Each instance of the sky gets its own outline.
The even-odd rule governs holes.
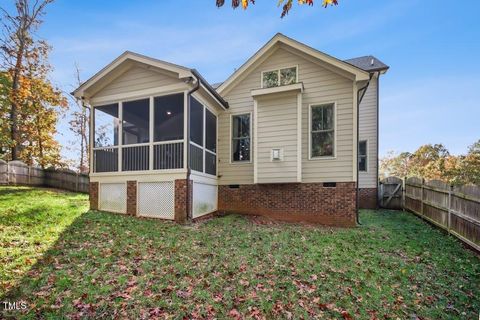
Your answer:
[[[391,67],[388,73],[382,77],[380,84],[380,156],[389,152],[414,151],[421,145],[429,143],[443,143],[453,155],[465,153],[468,146],[480,138],[480,21],[478,17],[480,1],[473,0],[458,2],[431,0],[340,0],[337,7],[322,8],[320,0],[316,0],[313,7],[295,5],[287,17],[280,19],[281,10],[277,5],[277,0],[259,0],[245,11],[241,9],[232,10],[228,0],[223,8],[216,8],[214,0],[147,0],[143,1],[107,0],[56,0],[48,9],[42,27],[36,34],[54,47],[49,59],[55,70],[51,74],[52,82],[67,92],[73,91],[75,81],[74,63],[79,64],[82,80],[87,79],[126,50],[138,52],[152,57],[195,68],[211,83],[222,82],[273,36],[279,32],[333,56],[343,59],[372,54]],[[66,147],[73,139],[68,129],[68,115],[59,120],[58,139]],[[0,6],[10,8],[13,1],[0,0]],[[75,157],[74,151],[64,148],[63,156]]]

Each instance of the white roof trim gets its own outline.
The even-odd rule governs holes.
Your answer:
[[[191,70],[187,68],[167,62],[160,60],[148,57],[143,55],[128,51],[126,51],[105,67],[77,88],[73,93],[75,97],[80,98],[84,95],[85,91],[115,69],[124,63],[128,60],[145,64],[159,68],[165,70],[178,74],[179,79],[182,78],[191,77],[192,75]]]
[[[308,46],[290,38],[280,33],[278,33],[268,42],[238,69],[224,82],[216,89],[220,94],[224,93],[242,74],[246,72],[265,54],[273,47],[279,43],[282,43],[292,47],[304,53],[322,61],[332,65],[353,75],[354,75],[357,81],[365,80],[369,80],[369,73],[363,70],[345,62]]]

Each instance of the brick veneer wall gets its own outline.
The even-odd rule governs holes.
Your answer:
[[[99,189],[99,183],[97,182],[90,182],[89,185],[89,193],[90,209],[93,210],[98,210]]]
[[[183,223],[187,221],[186,205],[187,199],[187,179],[180,179],[175,181],[175,218],[174,218],[176,222]],[[192,193],[193,195],[192,189],[193,185],[190,179],[189,191],[190,195],[189,199],[190,199],[189,203],[191,208],[192,198]]]
[[[125,212],[129,215],[133,215],[133,216],[137,215],[137,181],[127,181],[127,212]]]
[[[319,223],[328,225],[352,227],[356,225],[356,190],[354,181],[346,183],[337,183],[335,187],[323,187],[322,183],[265,184],[241,185],[237,188],[232,188],[227,185],[219,186],[218,202],[219,212],[233,212],[237,213],[269,216],[276,219],[295,222],[299,221]]]
[[[376,209],[377,207],[377,188],[360,188],[359,191],[359,208],[364,209]]]

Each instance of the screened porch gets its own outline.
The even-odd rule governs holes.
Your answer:
[[[190,169],[215,176],[217,172],[217,117],[211,110],[194,97],[190,97],[190,112],[186,113],[186,92],[161,96],[152,96],[141,99],[115,102],[110,104],[94,106],[92,114],[93,128],[92,173],[111,173],[151,171],[162,172],[185,169],[187,153],[186,146],[186,134],[187,114],[190,114]]]

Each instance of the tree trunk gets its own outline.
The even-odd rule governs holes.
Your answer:
[[[24,51],[25,47],[23,42],[21,42],[17,53],[15,66],[13,74],[11,102],[10,120],[11,130],[11,138],[13,145],[11,149],[11,156],[12,160],[18,160],[19,156],[18,126],[18,109],[19,85],[21,73]]]

